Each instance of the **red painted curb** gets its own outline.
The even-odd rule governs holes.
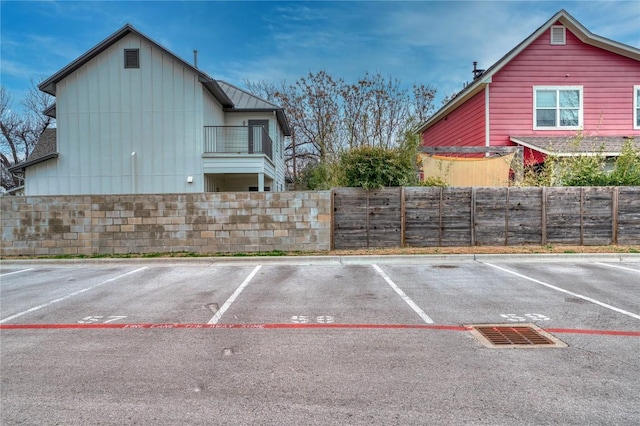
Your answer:
[[[75,324],[0,324],[0,330],[59,329],[399,329],[415,329],[461,331],[469,331],[470,327],[451,325],[407,324],[340,324],[332,323],[328,324],[316,323],[297,324],[281,323],[259,324],[215,324],[181,323],[149,324],[118,324],[114,323],[100,324]],[[550,333],[582,334],[595,335],[610,335],[640,337],[640,331],[603,330],[556,328],[543,329]]]

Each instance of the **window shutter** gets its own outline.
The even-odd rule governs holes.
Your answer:
[[[563,26],[552,26],[551,29],[551,39],[550,44],[553,45],[565,45],[566,43],[566,28]]]
[[[140,67],[139,60],[139,49],[124,49],[124,67],[127,68],[138,68]]]

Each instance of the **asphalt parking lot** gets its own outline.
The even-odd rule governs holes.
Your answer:
[[[170,259],[103,261],[3,261],[0,268],[1,424],[273,424],[449,424],[453,425],[638,424],[640,413],[640,255],[335,257]],[[470,330],[473,324],[535,325],[565,343],[566,347],[487,348]]]

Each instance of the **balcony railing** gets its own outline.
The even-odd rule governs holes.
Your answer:
[[[265,154],[270,159],[272,159],[272,141],[265,129],[261,126],[204,126],[204,153],[225,153],[248,154]]]

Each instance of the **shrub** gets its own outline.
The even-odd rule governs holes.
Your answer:
[[[624,146],[619,156],[614,159],[609,159],[602,153],[602,149],[594,155],[580,155],[572,157],[566,157],[548,156],[544,164],[538,165],[525,169],[522,186],[640,186],[640,151],[634,148],[632,142],[628,141]]]
[[[349,187],[361,187],[367,189],[371,189],[395,186],[406,186],[414,184],[416,180],[416,171],[413,163],[415,156],[407,156],[405,150],[363,146],[351,150],[342,154],[340,161],[342,176],[342,185]]]

